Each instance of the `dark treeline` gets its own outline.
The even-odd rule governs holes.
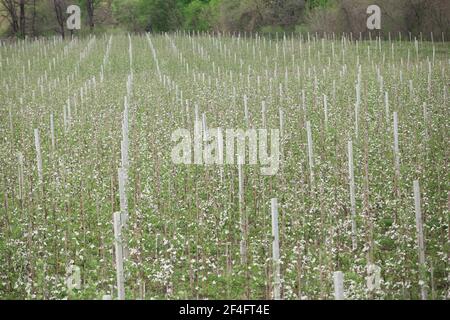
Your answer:
[[[376,4],[380,6],[382,11],[382,33],[410,32],[415,35],[421,32],[425,35],[435,34],[437,38],[450,32],[450,1],[446,0],[308,0],[0,0],[0,35],[14,37],[30,37],[50,35],[58,33],[64,36],[70,31],[66,30],[67,6],[74,4],[79,5],[82,11],[82,29],[76,33],[102,32],[113,30],[123,30],[135,32],[155,32],[179,30],[213,31],[234,32],[238,31],[267,33],[284,32],[336,32],[367,33],[366,23],[367,15],[366,10],[369,5]]]

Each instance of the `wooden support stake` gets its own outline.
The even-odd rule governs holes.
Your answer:
[[[352,230],[352,246],[353,250],[356,250],[357,246],[356,235],[356,212],[355,189],[354,175],[353,156],[353,151],[352,140],[348,140],[348,165],[349,175],[350,197],[351,208]]]
[[[416,226],[417,236],[418,250],[419,264],[420,274],[421,300],[427,300],[426,270],[425,253],[424,241],[423,228],[423,222],[422,217],[421,206],[420,189],[419,182],[420,181],[416,180],[413,182],[414,192],[415,213],[416,219]]]
[[[341,271],[337,271],[333,273],[334,285],[334,290],[335,300],[343,300],[345,299],[344,295],[344,291],[343,278],[344,280],[343,274]]]
[[[121,233],[122,229],[121,214],[120,212],[115,212],[113,216],[114,225],[115,247],[116,269],[117,280],[118,300],[125,300],[124,278],[123,267],[122,244]]]
[[[277,198],[272,198],[271,201],[272,230],[273,242],[272,248],[273,250],[274,279],[273,296],[274,300],[281,300],[281,289],[280,268],[279,245],[279,241],[278,218],[278,207]]]
[[[38,171],[38,179],[39,183],[42,183],[43,179],[43,169],[42,162],[41,147],[40,142],[39,131],[38,129],[34,129],[35,146],[36,150],[37,169]]]

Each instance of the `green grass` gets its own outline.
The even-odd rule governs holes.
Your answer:
[[[284,299],[333,299],[333,271],[343,270],[346,297],[350,299],[419,299],[420,293],[413,193],[413,180],[420,180],[424,223],[429,298],[442,299],[448,295],[448,182],[449,50],[447,44],[435,43],[435,57],[433,62],[433,43],[419,42],[419,56],[415,55],[414,42],[382,42],[380,50],[376,41],[358,43],[362,80],[358,135],[354,133],[354,115],[357,45],[348,41],[323,41],[311,37],[311,41],[279,37],[242,39],[204,35],[192,38],[179,34],[151,35],[161,72],[170,81],[161,82],[146,36],[132,36],[134,83],[130,100],[130,166],[127,192],[130,220],[126,233],[131,255],[125,263],[126,297],[150,299],[242,299],[271,299],[272,281],[270,199],[276,196],[280,205],[280,241],[282,293]],[[109,56],[104,67],[104,82],[99,76],[109,37],[98,35],[80,62],[80,56],[90,40],[25,42],[0,47],[0,178],[0,266],[0,299],[98,299],[109,292],[116,297],[112,216],[119,208],[117,169],[120,165],[121,123],[127,76],[130,72],[127,35],[114,34]],[[259,166],[244,165],[244,211],[248,218],[248,266],[240,266],[239,243],[240,239],[237,166],[197,166],[173,165],[170,156],[172,148],[171,133],[178,128],[192,128],[195,103],[207,115],[208,127],[245,128],[243,94],[247,95],[252,128],[262,128],[261,103],[266,100],[268,128],[279,128],[279,108],[283,109],[285,117],[283,146],[284,160],[276,176],[261,176]],[[347,138],[353,139],[356,192],[357,250],[352,251],[347,152]],[[392,111],[398,111],[401,173],[400,180],[396,182],[394,169]],[[82,287],[69,294],[66,285],[66,268],[71,262],[81,268]],[[368,292],[365,279],[368,262],[381,267],[381,287],[374,292]],[[38,184],[33,128],[40,131],[45,182]],[[305,120],[311,121],[314,146],[314,183],[310,181]],[[17,152],[24,154],[24,199],[19,199]],[[69,131],[64,132],[63,111],[70,97],[72,120]],[[52,152],[50,136],[50,113],[55,119],[56,150]],[[322,94],[328,95],[328,126],[325,130]],[[97,86],[90,85],[81,104],[80,90],[95,76]],[[384,90],[389,92],[390,114],[385,118]],[[428,93],[428,60],[432,62],[431,89]],[[383,79],[383,93],[377,78],[377,66]],[[424,121],[422,104],[427,104],[428,120]],[[176,95],[176,86],[183,91],[183,102]],[[414,97],[409,92],[409,79],[413,79]],[[302,89],[306,98],[305,110],[302,104]],[[57,67],[48,68],[54,57]],[[186,98],[191,106],[186,114]],[[333,97],[333,79],[336,91]]]

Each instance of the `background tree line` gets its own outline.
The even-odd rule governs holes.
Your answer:
[[[137,32],[155,32],[179,30],[213,31],[282,32],[304,31],[317,32],[351,32],[355,33],[366,32],[366,7],[371,4],[378,4],[382,10],[382,33],[406,32],[430,34],[430,31],[439,36],[443,33],[448,34],[450,30],[450,1],[446,0],[321,0],[0,0],[0,32],[1,36],[30,37],[60,33],[63,37],[69,32],[66,28],[67,5],[78,4],[82,10],[83,28],[77,33],[98,32],[115,29]]]

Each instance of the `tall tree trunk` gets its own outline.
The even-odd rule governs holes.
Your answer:
[[[94,0],[87,0],[86,3],[87,5],[88,21],[91,32],[92,31],[94,27]]]
[[[65,38],[65,32],[64,25],[65,21],[64,17],[62,0],[54,0],[54,8],[57,20],[58,25],[60,30],[59,31],[63,39]]]
[[[31,33],[34,37],[35,36],[37,35],[36,30],[35,22],[36,18],[36,0],[33,0],[33,5],[32,18]]]
[[[16,4],[15,0],[0,0],[0,2],[6,10],[7,12],[7,18],[10,22],[10,26],[14,35],[17,35],[19,28],[18,18],[16,8]]]
[[[20,20],[20,33],[22,37],[25,37],[26,30],[25,29],[25,0],[20,0],[19,4]]]

